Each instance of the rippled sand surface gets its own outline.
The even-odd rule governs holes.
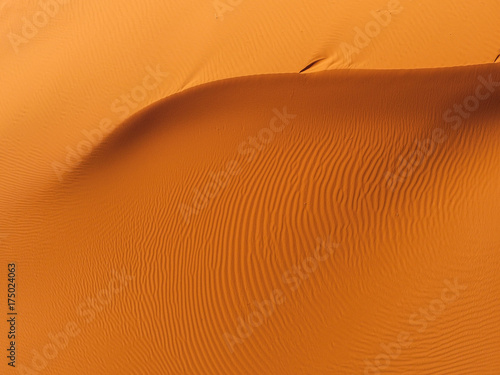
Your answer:
[[[16,368],[3,355],[1,374],[218,374],[500,374],[500,318],[500,126],[500,45],[499,2],[486,0],[479,3],[365,0],[358,3],[288,1],[144,2],[6,1],[0,4],[0,152],[0,292],[8,294],[8,264],[16,263]],[[1,306],[0,343],[3,354],[10,348],[7,300]]]

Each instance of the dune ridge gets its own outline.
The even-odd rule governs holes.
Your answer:
[[[24,269],[33,270],[36,277],[24,276],[23,298],[19,303],[24,312],[25,335],[20,347],[24,353],[42,349],[50,341],[48,333],[60,331],[68,321],[74,321],[82,331],[39,373],[48,374],[116,373],[219,374],[305,373],[312,374],[392,373],[437,374],[494,374],[500,365],[494,351],[498,344],[498,230],[500,163],[498,116],[500,93],[497,88],[455,129],[457,122],[444,120],[445,112],[475,93],[482,78],[500,82],[498,64],[420,70],[332,71],[307,74],[260,75],[212,82],[167,97],[133,115],[120,125],[60,182],[50,169],[42,185],[35,186],[28,204],[22,199],[9,202],[9,216],[0,219],[6,231],[4,261],[15,255]],[[109,305],[95,302],[96,319],[89,322],[78,306],[89,298],[96,298],[111,278],[110,266],[134,277]],[[418,141],[432,139],[435,129],[442,129],[433,151],[399,175],[398,184],[389,185],[385,175],[396,170],[401,160],[420,150]],[[380,361],[388,345],[391,349],[390,363]],[[192,207],[187,222],[180,208],[182,204]],[[32,355],[24,355],[22,364],[33,368]],[[464,286],[456,294],[450,293],[450,283]]]

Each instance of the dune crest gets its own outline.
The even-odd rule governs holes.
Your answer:
[[[0,258],[5,261],[15,256],[25,271],[23,297],[19,302],[27,332],[18,349],[24,353],[41,352],[56,332],[68,336],[68,345],[54,359],[44,358],[43,374],[116,373],[126,368],[129,373],[204,374],[277,374],[286,373],[331,374],[412,373],[418,374],[489,373],[500,366],[494,351],[498,344],[498,247],[500,160],[498,116],[500,97],[500,69],[494,64],[465,67],[400,71],[333,71],[308,74],[261,75],[213,82],[164,98],[127,119],[107,135],[100,144],[59,182],[54,176],[32,190],[29,211],[22,199],[10,203],[8,216],[0,218],[0,223],[7,233]],[[21,365],[34,369],[34,354],[23,355]]]

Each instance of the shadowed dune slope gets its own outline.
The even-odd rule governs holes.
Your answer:
[[[2,176],[0,186],[8,201],[31,194],[31,189],[54,177],[52,162],[63,162],[67,156],[67,147],[74,149],[86,138],[81,132],[90,131],[107,121],[116,126],[131,115],[159,100],[192,87],[233,77],[302,72],[308,73],[338,69],[415,69],[484,64],[494,62],[500,53],[500,2],[496,0],[467,1],[443,0],[365,0],[361,1],[315,0],[246,0],[170,1],[134,0],[126,1],[0,0],[0,169]],[[156,72],[151,80],[151,69]],[[147,82],[147,89],[140,89]]]
[[[297,73],[307,68],[306,73],[337,69],[406,69],[445,67],[491,63],[500,55],[500,3],[496,0],[469,1],[441,0],[366,0],[355,2],[332,0],[305,1],[301,0],[273,1],[261,0],[160,1],[144,0],[118,1],[2,0],[0,4],[0,149],[10,148],[9,155],[17,154],[15,166],[3,162],[0,154],[0,170],[20,187],[8,195],[29,194],[29,188],[23,185],[27,179],[36,185],[53,172],[40,155],[50,155],[54,161],[65,157],[65,146],[76,144],[82,140],[82,131],[94,129],[103,118],[109,118],[115,123],[167,96],[201,84],[229,78],[262,74]],[[144,94],[139,92],[126,102],[123,98],[145,81],[149,67],[161,69],[158,85]],[[214,7],[217,3],[229,5],[221,16]]]
[[[499,374],[500,358],[495,354],[500,345],[499,281],[500,163],[500,69],[493,65],[411,71],[333,71],[305,75],[291,74],[247,77],[220,81],[196,87],[151,105],[122,124],[59,182],[54,177],[34,187],[30,198],[5,203],[10,215],[0,217],[0,223],[9,235],[1,242],[8,251],[0,253],[0,261],[7,262],[15,250],[22,276],[19,306],[23,316],[20,364],[31,365],[32,349],[40,351],[49,340],[48,333],[61,331],[69,321],[75,321],[82,331],[40,372],[44,374],[370,374],[383,369],[384,374]],[[122,269],[133,278],[107,304],[98,304],[89,323],[90,298],[96,298],[112,277],[109,269]]]

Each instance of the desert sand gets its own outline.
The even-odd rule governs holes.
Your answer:
[[[426,374],[500,374],[500,273],[500,126],[500,30],[498,2],[416,1],[307,2],[291,1],[140,2],[6,1],[0,4],[0,172],[0,292],[8,294],[9,284],[15,283],[15,311],[3,302],[0,343],[4,354],[14,350],[15,368],[5,354],[0,366],[5,374]],[[10,265],[15,263],[15,281],[9,280]],[[15,339],[8,339],[9,329],[15,326]]]

